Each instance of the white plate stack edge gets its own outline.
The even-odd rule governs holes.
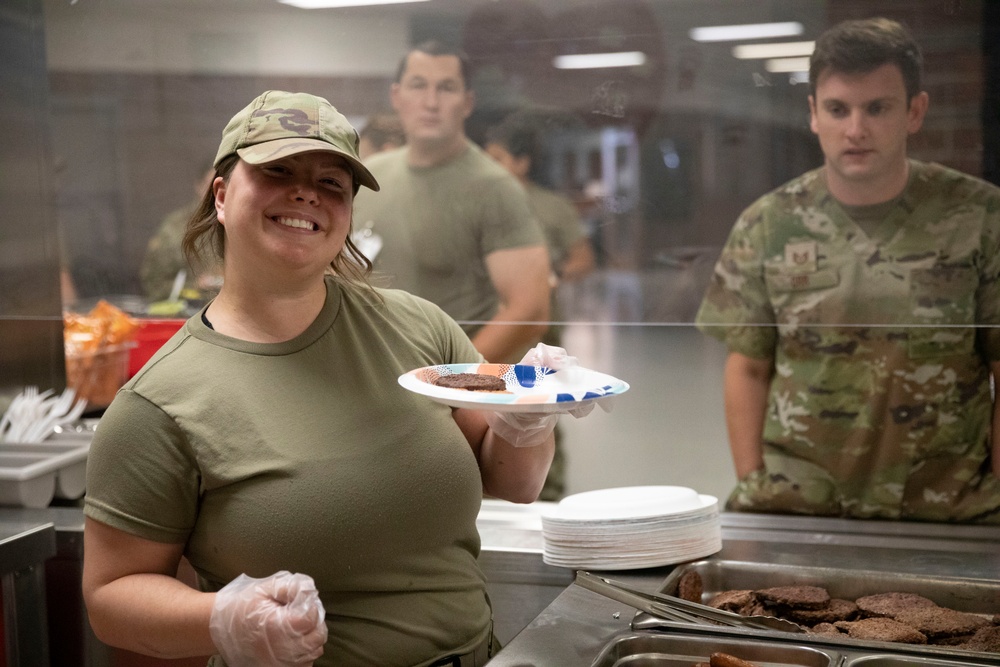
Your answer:
[[[546,564],[577,569],[620,570],[657,567],[701,558],[718,552],[722,548],[721,529],[717,497],[699,494],[690,488],[673,486],[639,486],[596,490],[568,496],[542,515],[542,528],[544,544],[543,559]]]

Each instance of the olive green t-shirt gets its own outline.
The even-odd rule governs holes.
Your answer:
[[[396,290],[381,290],[382,302],[360,289],[344,287],[330,278],[326,305],[312,325],[296,339],[274,345],[236,340],[209,329],[198,315],[192,318],[120,392],[103,417],[89,455],[86,516],[144,539],[182,544],[205,590],[216,590],[242,573],[262,578],[284,569],[313,576],[325,607],[330,636],[320,665],[423,665],[451,652],[469,651],[487,636],[491,613],[478,560],[480,542],[475,523],[483,494],[476,457],[451,416],[451,409],[400,387],[396,379],[404,372],[431,364],[483,361],[461,329],[434,305]]]
[[[428,168],[411,167],[407,161],[408,147],[376,154],[365,164],[380,182],[380,192],[360,191],[355,201],[354,229],[369,228],[382,239],[383,245],[374,262],[376,270],[388,280],[391,287],[402,289],[430,300],[463,325],[470,336],[494,316],[499,305],[499,299],[488,274],[484,259],[495,251],[530,246],[543,246],[545,241],[538,223],[530,211],[525,191],[516,180],[475,144],[468,142],[467,149],[458,157],[444,164]]]
[[[561,266],[567,257],[571,247],[586,235],[577,211],[566,197],[533,183],[528,183],[525,187],[528,196],[530,208],[541,225],[547,244],[552,268],[558,275]]]
[[[538,220],[545,236],[552,270],[558,277],[562,274],[561,270],[572,246],[585,236],[585,230],[573,205],[566,197],[531,182],[525,185],[530,208]],[[562,346],[562,327],[559,323],[563,318],[556,289],[552,290],[550,301],[550,320],[552,321],[542,338],[542,342],[550,345]]]

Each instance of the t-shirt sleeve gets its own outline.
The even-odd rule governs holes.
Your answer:
[[[522,186],[511,177],[506,176],[502,178],[496,178],[488,188],[483,188],[483,194],[481,214],[484,221],[481,229],[480,248],[483,258],[494,251],[537,245],[545,246],[545,239],[538,221],[530,209],[527,196]]]
[[[750,209],[739,218],[721,252],[696,318],[696,324],[699,330],[724,342],[730,350],[754,358],[767,358],[773,356],[777,340],[774,313],[769,301],[764,272],[763,246],[757,237],[762,234],[762,216]]]
[[[586,236],[586,231],[573,205],[565,198],[553,193],[550,209],[550,221],[541,221],[544,226],[551,254],[556,262],[560,263],[565,259],[573,245]]]
[[[87,467],[87,489],[84,508],[85,516],[133,535],[154,541],[172,543],[184,542],[195,523],[200,487],[199,471],[186,439],[177,424],[159,408],[129,389],[122,389],[103,417],[90,449]]]
[[[420,305],[429,323],[439,340],[443,362],[448,364],[467,363],[483,363],[487,361],[475,347],[466,332],[446,313],[439,307],[431,302],[415,297]]]

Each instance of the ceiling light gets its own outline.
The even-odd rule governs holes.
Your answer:
[[[803,56],[808,56],[814,51],[815,41],[802,41],[800,42],[792,42],[736,45],[732,50],[733,56],[739,59],[761,59]]]
[[[764,65],[766,70],[773,73],[786,72],[808,72],[811,60],[807,57],[800,58],[781,58],[766,60]]]
[[[278,0],[280,3],[300,8],[309,9],[332,8],[375,5],[398,4],[412,2],[422,2],[427,0]]]
[[[781,22],[779,23],[769,23],[700,27],[691,29],[689,35],[693,40],[701,42],[724,41],[734,41],[738,40],[796,36],[802,34],[804,29],[801,23],[795,22]]]
[[[582,69],[640,66],[646,62],[645,54],[637,51],[629,52],[602,53],[567,55],[554,57],[553,64],[558,69]]]

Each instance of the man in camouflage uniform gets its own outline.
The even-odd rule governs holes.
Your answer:
[[[727,427],[739,482],[727,502],[729,510],[872,518],[1000,523],[1000,418],[990,382],[1000,374],[1000,188],[944,167],[907,159],[906,140],[920,128],[929,99],[920,87],[920,52],[901,25],[881,18],[841,23],[819,38],[810,65],[810,121],[825,155],[824,167],[805,174],[758,200],[740,216],[723,250],[697,319],[699,329],[724,341],[729,349],[724,379]]]
[[[151,301],[162,301],[169,297],[178,273],[183,270],[187,273],[182,288],[182,297],[198,299],[214,296],[221,284],[221,269],[216,262],[191,266],[184,254],[182,243],[187,224],[197,209],[201,198],[210,185],[214,176],[214,170],[208,169],[202,173],[194,187],[195,197],[191,202],[171,212],[165,217],[154,235],[149,241],[140,269],[140,278],[145,295]]]

